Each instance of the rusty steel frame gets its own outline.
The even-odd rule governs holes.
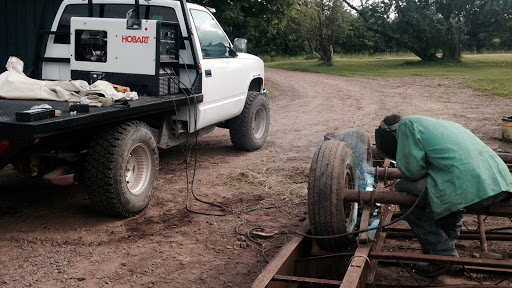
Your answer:
[[[413,262],[446,263],[454,265],[462,265],[467,269],[478,269],[484,271],[512,273],[512,260],[499,260],[431,255],[415,253],[399,252],[383,252],[385,238],[401,237],[410,238],[416,237],[411,229],[389,228],[376,230],[374,239],[370,239],[367,232],[360,233],[357,238],[357,247],[355,252],[337,253],[322,252],[312,239],[296,235],[286,244],[254,282],[251,288],[279,288],[298,287],[303,284],[309,287],[330,287],[349,288],[380,287],[384,288],[393,287],[439,287],[453,288],[496,287],[495,285],[466,285],[468,284],[439,286],[403,285],[380,285],[374,282],[374,278],[379,261],[384,262],[394,261]],[[387,184],[394,179],[399,179],[399,171],[394,168],[375,168],[377,184],[376,189],[370,193],[357,190],[344,190],[344,200],[362,204],[362,213],[359,230],[367,230],[370,217],[376,203],[381,203],[381,219],[379,225],[389,224],[398,205],[411,206],[418,198],[407,193],[390,191]],[[506,241],[512,241],[512,233],[498,232],[500,230],[512,230],[512,227],[504,227],[485,231],[482,220],[479,226],[479,231],[462,231],[459,239],[479,240],[485,244],[487,240]],[[472,211],[473,214],[494,216],[512,217],[512,201],[494,204],[486,210]],[[512,162],[512,154],[499,155],[507,163]],[[310,227],[307,221],[301,232],[306,233]],[[331,270],[328,276],[322,275],[327,266]],[[389,161],[385,160],[384,166],[389,167]],[[488,250],[482,245],[482,253]],[[346,267],[344,275],[342,270]],[[423,204],[420,199],[419,205]]]

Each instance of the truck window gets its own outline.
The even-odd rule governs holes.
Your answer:
[[[206,12],[199,10],[191,9],[191,13],[196,29],[202,52],[202,56],[205,58],[216,58],[229,57],[229,51],[230,43],[223,31],[211,15]]]
[[[93,17],[106,18],[118,18],[125,19],[128,11],[134,8],[134,5],[128,4],[93,4]],[[140,16],[144,19],[178,22],[178,18],[174,9],[170,7],[140,5]],[[81,4],[71,4],[66,7],[58,24],[57,31],[70,33],[70,21],[71,17],[88,17],[88,9],[87,5]],[[55,38],[54,43],[63,44],[70,44],[70,34],[65,35],[56,35]]]

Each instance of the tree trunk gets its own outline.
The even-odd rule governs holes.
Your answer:
[[[461,52],[462,40],[457,29],[457,21],[455,15],[455,9],[454,5],[456,0],[449,0],[446,2],[446,6],[443,12],[443,19],[446,24],[445,37],[444,41],[445,45],[444,45],[442,58],[446,60],[459,60],[461,57]]]
[[[308,45],[310,49],[311,54],[313,55],[317,53],[316,46],[316,41],[313,39],[308,39]]]

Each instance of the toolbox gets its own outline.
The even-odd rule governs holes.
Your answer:
[[[22,111],[18,111],[15,113],[16,121],[19,122],[31,122],[50,118],[55,117],[55,109],[34,109],[30,110]]]

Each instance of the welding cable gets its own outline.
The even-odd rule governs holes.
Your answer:
[[[239,231],[240,226],[247,222],[246,219],[232,211],[234,215],[241,219],[241,220],[235,228],[236,233],[245,237],[250,241],[256,244],[261,246],[261,252],[262,256],[268,264],[270,262],[268,258],[266,257],[264,248],[265,244],[258,241],[252,238],[251,233],[254,231],[259,230],[264,232],[267,230],[266,229],[260,226],[261,227],[256,227],[249,230],[248,231],[247,233],[243,233]]]
[[[266,257],[265,252],[265,244],[258,241],[257,241],[251,237],[251,233],[258,230],[264,232],[266,231],[266,229],[262,227],[256,227],[251,229],[247,232],[247,236],[249,240],[261,246],[261,250],[263,258],[265,259],[268,264],[270,262],[268,258]]]
[[[354,231],[349,232],[341,234],[324,236],[317,236],[305,234],[297,231],[295,232],[294,233],[303,237],[314,239],[329,239],[341,237],[367,232],[378,229],[384,228],[392,225],[404,219],[417,205],[427,190],[426,188],[419,196],[415,202],[407,212],[398,218],[394,220],[387,224],[366,229]]]
[[[270,262],[265,253],[265,244],[261,242],[255,240],[251,235],[253,231],[259,230],[265,233],[266,229],[263,227],[257,227],[250,229],[247,233],[243,233],[238,230],[247,220],[240,215],[233,211],[232,210],[233,215],[234,215],[241,219],[235,228],[236,233],[245,237],[250,241],[256,244],[261,246],[261,251],[262,257],[267,261],[265,262],[270,263]],[[263,207],[257,207],[247,210],[242,211],[241,214],[246,214],[258,210],[264,210],[273,209],[291,206],[303,204],[307,204],[307,200],[283,205],[278,205]]]
[[[195,144],[189,145],[189,136],[187,133],[186,149],[182,149],[185,155],[186,173],[187,190],[186,193],[186,208],[189,212],[202,215],[209,216],[224,216],[233,215],[230,213],[210,213],[198,211],[193,210],[190,205],[190,194],[192,194],[195,199],[200,202],[209,205],[219,208],[223,210],[229,210],[222,205],[200,199],[195,195],[194,190],[195,175],[197,168],[198,139],[197,130],[197,111],[194,111],[194,141]],[[188,87],[178,78],[175,72],[173,75],[167,71],[164,66],[163,70],[171,79],[174,83],[180,89],[182,93],[187,94],[185,90],[181,86]],[[193,169],[192,180],[190,184],[189,167],[189,162],[191,149],[195,146],[194,155],[194,164]],[[190,92],[192,97],[194,98],[196,107],[197,107],[197,99],[192,89],[193,88],[188,88]],[[189,120],[191,117],[190,113],[191,111],[191,105],[189,97],[187,97],[188,108],[189,112]],[[185,64],[185,68],[189,79],[190,82],[190,77],[188,69]],[[176,76],[175,78],[171,76]]]

